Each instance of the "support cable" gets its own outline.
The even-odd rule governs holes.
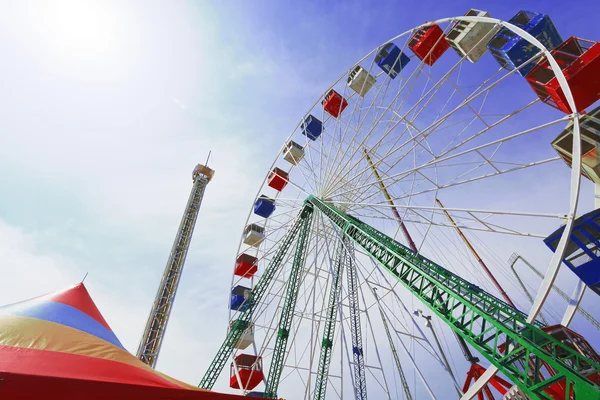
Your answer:
[[[390,346],[393,357],[396,365],[404,392],[406,400],[412,400],[412,395],[398,355],[387,321],[387,319],[381,306],[379,298],[376,293],[377,288],[373,287],[373,292],[375,296],[384,327]]]

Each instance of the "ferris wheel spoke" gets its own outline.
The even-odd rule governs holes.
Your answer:
[[[548,159],[542,160],[519,166],[507,169],[499,170],[496,172],[478,176],[461,181],[448,183],[438,186],[434,188],[425,190],[418,192],[413,193],[412,197],[442,189],[444,189],[457,186],[462,185],[476,181],[493,177],[534,167],[562,159],[559,157],[553,157]],[[402,199],[409,196],[401,196],[393,199],[393,200],[397,200]]]
[[[352,103],[352,110],[348,116],[342,114],[336,121],[336,127],[339,126],[340,130],[339,140],[335,139],[336,132],[335,131],[330,135],[326,129],[324,133],[330,137],[330,145],[327,158],[327,162],[323,169],[329,172],[339,155],[339,150],[346,145],[350,145],[353,141],[347,141],[348,133],[351,131],[353,135],[358,135],[360,131],[352,126],[356,113],[358,109],[357,119],[359,120],[364,106],[365,96],[355,101],[351,101],[357,97],[353,96],[344,96],[348,97],[348,101]],[[380,86],[376,86],[377,92],[374,101],[380,96],[384,97],[385,93]],[[334,143],[337,144],[336,149],[336,153],[332,158],[332,152],[334,148]],[[347,86],[344,86],[344,94],[347,94]],[[345,122],[345,126],[342,133],[342,123]],[[388,86],[386,85],[385,91],[387,91]],[[327,187],[327,182],[323,185]]]
[[[463,217],[457,221],[460,225],[457,225],[460,229],[501,234],[529,237],[545,238],[547,236],[539,233],[525,232],[516,230],[506,226],[484,221],[478,217]],[[425,225],[456,228],[456,226],[450,223],[435,221],[433,217],[428,217],[421,213],[419,209],[407,207],[407,210],[418,219],[413,219],[407,213],[403,218],[403,222]],[[353,213],[358,217],[385,220],[389,220],[389,216],[377,208],[368,208],[375,212],[368,214],[363,211]],[[532,215],[532,217],[560,218],[560,216],[536,215]],[[463,224],[466,223],[476,223],[482,225],[480,227]],[[528,213],[514,214],[513,216],[521,216],[528,215]],[[512,215],[508,214],[501,213],[497,215]],[[428,208],[422,208],[425,212]],[[396,236],[398,235],[398,231],[396,231]],[[561,217],[566,218],[566,216]]]
[[[463,59],[458,62],[426,92],[422,95],[420,100],[415,103],[412,108],[405,112],[404,116],[400,116],[397,112],[393,112],[401,119],[409,122],[406,129],[410,126],[413,126],[418,132],[422,132],[423,130],[416,129],[414,122],[425,110],[435,98],[437,94],[442,88],[445,83],[449,81],[449,77],[454,71],[462,66]],[[439,115],[446,107],[450,99],[449,98],[438,112],[438,118],[439,120]],[[424,72],[431,80],[433,80],[430,75]],[[457,110],[453,110],[449,115],[453,114]],[[413,117],[409,121],[409,116]],[[404,144],[399,147],[404,147]],[[485,85],[487,81],[482,84]]]
[[[433,206],[404,205],[400,204],[392,206],[386,203],[353,203],[338,201],[339,204],[349,204],[356,206],[375,207],[387,209],[394,207],[399,208],[406,209],[429,210],[433,210],[441,214],[443,210],[462,213],[467,213],[476,218],[474,214],[485,214],[486,216],[495,215],[502,215],[521,216],[560,219],[562,220],[568,217],[565,214],[542,213],[518,211],[498,210],[486,210],[463,208],[446,207],[442,208]]]
[[[343,134],[341,134],[338,144],[352,143],[354,139],[347,142],[346,139],[349,131],[352,131],[355,138],[360,132],[360,128],[365,121],[361,120],[361,115],[366,109],[365,118],[366,118],[373,104],[379,99],[384,100],[391,83],[390,79],[386,79],[382,85],[375,84],[373,88],[376,92],[371,104],[369,107],[365,108],[364,104],[366,97],[364,96],[358,96],[353,92],[349,97],[347,94],[349,89],[348,85],[344,85],[344,95],[353,105],[351,113],[343,113],[336,121],[341,125],[342,121],[346,121],[346,125]],[[329,171],[339,157],[341,146],[337,146],[335,155],[331,158],[331,151],[333,147],[331,145],[328,159],[332,164],[326,165],[326,170]],[[353,127],[352,124],[354,120],[363,121],[359,123],[358,127]],[[368,69],[369,73],[371,72],[374,65],[374,60],[372,60]],[[382,77],[382,74],[376,74],[376,78]],[[334,141],[330,142],[333,146]],[[356,102],[352,100],[357,99]]]
[[[419,131],[419,135],[416,137],[412,137],[400,145],[392,148],[385,154],[380,159],[387,159],[410,143],[414,142],[422,137],[426,138],[436,131],[441,131],[440,127],[445,125],[441,124],[461,109],[464,104],[468,104],[471,100],[475,99],[484,92],[486,97],[490,90],[511,74],[506,74],[501,80],[486,88],[486,85],[493,80],[494,75],[479,86],[470,97],[465,99],[462,103],[442,117],[438,116],[434,122],[426,128]],[[413,118],[414,121],[423,112],[433,99],[435,97],[431,96],[426,103],[425,101],[418,110],[417,114]],[[389,170],[403,160],[405,156],[411,152],[412,148],[401,154],[403,155],[389,168]],[[492,126],[496,126],[505,121],[509,118],[519,113],[519,111],[507,117]],[[414,110],[410,110],[405,115],[405,117]],[[535,100],[532,104],[539,102]],[[413,144],[413,149],[417,145]],[[376,162],[375,167],[379,166]],[[499,69],[497,73],[503,70]],[[466,130],[468,126],[462,130]],[[360,173],[367,172],[366,170]],[[439,85],[437,87],[442,88]],[[417,106],[417,103],[413,108]],[[485,133],[486,131],[480,133]]]
[[[365,141],[369,138],[373,131],[387,111],[389,111],[402,92],[405,91],[406,87],[413,77],[420,75],[421,68],[417,68],[405,82],[399,88],[397,93],[386,108],[377,117],[377,113],[374,117],[374,122],[371,128],[366,132],[365,136],[355,150],[349,154],[347,148],[342,155],[342,158],[346,158],[348,160],[345,164],[340,163],[334,170],[330,182],[339,179],[340,174],[345,170],[348,164],[354,157],[359,150],[357,149],[364,147]],[[371,104],[363,119],[357,128],[359,131],[366,120],[374,106],[375,99]],[[406,99],[413,90],[406,90],[405,97]],[[381,96],[381,101],[385,100],[385,96]],[[352,140],[354,141],[356,137],[355,134]],[[390,78],[387,79],[389,85]],[[384,138],[382,137],[379,141],[380,141]]]
[[[431,160],[414,168],[401,172],[388,175],[387,172],[383,172],[381,180],[387,187],[391,186],[399,182],[411,174],[419,170],[443,163],[449,160],[453,160],[460,157],[467,156],[492,146],[507,142],[516,138],[536,132],[540,130],[557,124],[569,119],[569,117],[565,117],[557,120],[528,129],[522,131],[475,147],[467,150]],[[551,158],[531,164],[538,165],[547,162],[556,160],[558,158]],[[339,196],[347,193],[347,191],[337,192],[335,196]],[[361,189],[366,185],[362,185],[353,189],[357,190]],[[526,165],[516,169],[526,168],[529,166]],[[365,173],[370,169],[367,167],[364,171]]]

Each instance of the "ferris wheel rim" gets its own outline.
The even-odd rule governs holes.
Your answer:
[[[275,166],[286,143],[290,141],[300,127],[302,122],[319,103],[325,94],[331,90],[347,76],[349,72],[388,43],[412,33],[422,28],[443,23],[453,23],[457,21],[474,22],[482,22],[490,24],[498,24],[509,29],[514,33],[519,35],[542,51],[549,62],[553,72],[557,77],[559,84],[565,95],[573,114],[564,118],[572,119],[574,128],[573,137],[573,166],[572,170],[579,171],[581,167],[579,116],[574,101],[571,90],[561,69],[548,49],[534,37],[527,32],[511,23],[497,18],[470,16],[449,17],[423,23],[389,39],[373,49],[340,75],[317,99],[310,107],[284,141],[259,188],[254,198],[258,198],[266,183],[270,172]],[[572,173],[569,213],[566,217],[567,224],[562,237],[568,237],[571,231],[572,222],[575,218],[579,193],[579,174],[576,179]],[[551,281],[543,293],[544,300],[550,292],[553,280]],[[550,275],[558,273],[561,256],[556,266],[550,270]],[[252,207],[250,207],[244,226],[248,225],[252,215]],[[545,301],[541,301],[536,310],[532,310],[535,318]],[[238,255],[242,247],[242,234],[238,242]],[[563,241],[562,252],[566,246],[566,240]],[[277,192],[274,199],[278,199],[281,193]],[[559,253],[561,249],[560,244],[555,254]],[[231,288],[235,279],[232,275]],[[231,321],[231,310],[229,310],[229,318]],[[552,262],[551,266],[556,263]]]
[[[483,22],[502,26],[521,36],[540,50],[549,62],[552,70],[555,75],[573,113],[563,118],[563,120],[571,120],[573,124],[573,162],[570,182],[569,211],[563,218],[566,222],[566,227],[562,235],[561,241],[550,263],[550,275],[554,274],[553,279],[543,282],[540,288],[530,315],[531,320],[535,319],[542,307],[560,267],[563,253],[566,247],[566,239],[570,233],[577,208],[580,186],[579,171],[581,167],[581,158],[579,120],[579,115],[576,110],[570,87],[567,82],[562,71],[548,49],[536,39],[520,28],[505,21],[496,18],[459,16],[459,17],[444,18],[422,24],[404,32],[396,36],[376,47],[366,55],[342,73],[340,77],[319,96],[315,102],[302,117],[299,122],[284,141],[262,182],[254,198],[258,198],[265,187],[270,173],[281,158],[281,153],[284,149],[286,144],[297,132],[303,121],[319,103],[325,94],[334,89],[337,84],[348,76],[348,72],[373,55],[386,44],[410,34],[422,28],[443,23],[454,23],[458,21],[475,22]],[[236,256],[243,252],[243,233],[239,241]],[[252,215],[252,207],[250,207],[244,227],[251,223]],[[234,311],[229,309],[229,321],[231,321]],[[278,201],[282,192],[277,192],[274,199]],[[235,278],[233,274],[230,288],[234,287]],[[267,225],[266,219],[258,224]],[[290,172],[297,166],[290,166]]]

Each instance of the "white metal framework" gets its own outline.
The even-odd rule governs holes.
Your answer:
[[[300,122],[290,135],[272,165],[288,172],[289,183],[282,192],[269,187],[267,177],[257,192],[275,199],[276,211],[266,220],[250,212],[245,227],[254,224],[263,228],[264,240],[254,247],[242,236],[238,252],[258,257],[258,272],[251,279],[233,275],[231,287],[242,285],[251,287],[276,252],[278,242],[292,223],[307,196],[312,194],[333,203],[339,208],[402,242],[405,240],[392,209],[396,209],[422,254],[492,293],[497,293],[443,214],[448,211],[520,307],[528,312],[529,303],[505,261],[515,249],[549,268],[529,311],[531,321],[543,310],[562,310],[551,314],[558,324],[564,305],[547,299],[557,276],[566,242],[576,211],[580,185],[579,114],[563,115],[539,101],[517,72],[503,70],[488,53],[475,57],[461,46],[462,58],[450,50],[431,67],[413,57],[394,79],[375,65],[375,55],[391,41],[404,53],[411,54],[407,46],[413,31],[436,24],[448,34],[457,22],[469,27],[476,23],[490,26],[478,39],[483,42],[504,26],[540,49],[539,57],[547,57],[570,104],[574,105],[569,88],[556,62],[542,44],[519,28],[498,19],[469,15],[430,22],[405,32],[379,46],[348,69],[323,95],[335,89],[349,104],[336,119],[321,107],[321,97],[299,121],[311,114],[324,123],[321,135],[314,141],[302,134]],[[402,399],[408,391],[416,398],[444,398],[458,387],[429,337],[421,330],[412,313],[419,306],[411,294],[405,293],[361,251],[355,250],[358,307],[354,307],[352,283],[342,284],[327,392],[328,398],[358,397],[360,382],[356,382],[352,321],[360,320],[366,391],[372,399]],[[315,213],[312,231],[279,391],[285,399],[309,398],[313,395],[328,301],[340,234],[320,213]],[[254,318],[254,346],[243,351],[261,356],[267,376],[291,264],[290,258],[280,270],[266,300],[259,305]],[[448,329],[432,320],[458,381],[468,368]],[[549,143],[567,124],[573,124],[573,170],[566,168]],[[567,226],[556,253],[551,253],[541,240],[563,223]],[[471,396],[497,371],[491,368],[472,388]],[[403,364],[405,380],[399,380],[395,356],[411,361]],[[392,203],[381,194],[382,183],[391,196]],[[444,199],[445,209],[436,206],[438,196]],[[294,146],[295,156],[290,155],[290,140],[301,146]],[[471,42],[471,48],[481,52],[480,42]],[[230,309],[230,321],[236,320],[236,312]],[[373,176],[373,166],[379,171],[380,177]],[[224,380],[217,389],[226,390]]]

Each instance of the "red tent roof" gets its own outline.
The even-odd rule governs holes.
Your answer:
[[[59,399],[63,400],[78,399],[132,399],[233,400],[241,397],[202,390],[169,377],[154,370],[143,363],[125,349],[104,319],[91,298],[84,285],[81,283],[66,290],[0,308],[0,399]]]

